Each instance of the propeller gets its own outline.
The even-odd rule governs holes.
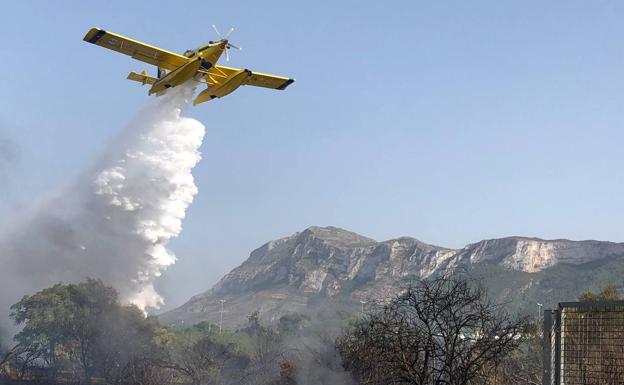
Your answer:
[[[232,26],[224,38],[225,39],[227,40],[234,30],[234,26],[233,28]]]
[[[213,24],[212,26],[217,35],[221,40],[222,41],[226,43],[225,50],[226,61],[230,62],[229,61],[229,52],[228,54],[229,49],[233,48],[238,50],[242,50],[242,48],[231,43],[228,40],[231,35],[234,31],[233,27],[229,29],[225,36],[222,36],[216,26],[216,25]]]
[[[212,26],[215,31],[217,35],[217,36],[221,38],[221,35],[215,24],[212,25]]]

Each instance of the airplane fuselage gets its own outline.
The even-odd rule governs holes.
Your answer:
[[[149,94],[159,93],[164,91],[168,88],[174,87],[184,83],[194,77],[201,68],[208,70],[216,64],[226,48],[227,41],[222,41],[215,43],[211,43],[207,46],[201,47],[195,50],[187,51],[184,55],[191,59],[188,63],[166,74],[155,82],[149,91]]]

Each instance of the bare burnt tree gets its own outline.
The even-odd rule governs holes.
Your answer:
[[[12,353],[10,349],[5,351],[3,350],[4,346],[0,346],[0,384],[2,380],[2,378],[7,378],[9,369],[9,361],[10,363],[12,357]]]
[[[98,336],[92,347],[94,360],[95,374],[100,378],[105,379],[108,384],[114,385],[136,382],[137,375],[151,378],[160,373],[156,369],[167,357],[165,349],[153,340],[161,328],[153,318],[145,319],[141,311],[134,307],[119,307],[102,316],[98,321]]]
[[[533,323],[528,326],[528,330],[522,335],[520,348],[510,354],[498,365],[496,373],[494,375],[493,383],[497,385],[541,385],[542,381],[543,363],[543,340],[540,325]]]
[[[345,335],[337,340],[345,368],[353,373],[357,380],[362,384],[464,385],[485,383],[505,357],[518,347],[527,323],[524,319],[513,319],[499,306],[488,301],[484,291],[477,283],[459,276],[442,277],[429,281],[421,280],[412,285],[388,304],[380,307]]]
[[[283,336],[273,329],[264,325],[260,322],[259,313],[254,311],[249,317],[249,325],[241,331],[249,335],[251,339],[251,362],[245,373],[244,383],[251,383],[255,385],[270,384],[280,377],[280,362],[285,361],[286,348],[284,343]]]
[[[198,385],[225,384],[237,381],[240,376],[240,368],[245,368],[248,364],[248,359],[242,354],[238,353],[236,348],[231,344],[224,343],[216,340],[212,337],[206,336],[188,345],[183,346],[173,358],[173,368],[180,372],[194,385]]]
[[[2,352],[2,356],[0,358],[0,383],[2,383],[2,379],[14,378],[20,380],[24,377],[28,369],[34,366],[37,361],[40,357],[40,351],[30,351],[18,344],[7,350]]]

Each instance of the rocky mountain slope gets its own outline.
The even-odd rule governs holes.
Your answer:
[[[360,308],[360,301],[383,300],[396,294],[411,279],[428,277],[448,270],[465,269],[480,277],[494,299],[509,302],[518,310],[528,310],[536,300],[553,305],[560,300],[574,300],[579,291],[600,286],[604,281],[621,285],[624,269],[624,243],[593,241],[545,240],[535,238],[513,237],[480,241],[460,249],[451,249],[427,244],[408,236],[381,242],[336,227],[312,227],[291,236],[270,242],[253,251],[247,260],[224,277],[211,289],[190,299],[186,304],[159,317],[167,324],[191,324],[204,320],[219,321],[222,299],[224,325],[231,327],[241,326],[251,311],[259,310],[264,318],[271,320],[287,313],[332,307],[353,310]]]

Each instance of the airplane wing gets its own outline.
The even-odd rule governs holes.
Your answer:
[[[256,72],[253,72],[242,85],[248,85],[274,89],[283,90],[293,83],[294,79],[273,75]],[[220,84],[219,78],[220,79],[224,77],[226,78],[235,73],[237,73],[242,69],[217,65],[207,71],[208,75],[207,76],[209,84]]]
[[[169,70],[174,70],[186,64],[190,59],[184,56],[168,51],[113,33],[97,28],[92,28],[85,36],[83,40],[130,56],[135,59]]]

